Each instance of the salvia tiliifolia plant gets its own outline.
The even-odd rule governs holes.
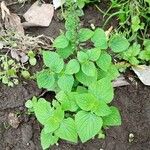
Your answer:
[[[66,0],[66,10],[64,14],[65,18],[65,27],[66,31],[61,33],[53,42],[53,46],[56,51],[44,51],[42,52],[44,64],[44,69],[37,73],[37,83],[40,88],[44,88],[50,91],[54,91],[56,95],[54,99],[50,102],[49,102],[42,98],[33,97],[33,99],[26,102],[26,106],[30,112],[33,112],[43,128],[40,135],[42,148],[46,149],[51,146],[58,143],[59,139],[66,140],[70,142],[77,143],[80,139],[83,143],[97,136],[100,138],[104,137],[104,128],[112,126],[117,126],[121,124],[121,118],[118,109],[110,104],[114,96],[114,92],[112,84],[112,80],[116,79],[119,74],[117,68],[112,62],[112,58],[108,52],[108,47],[114,51],[118,52],[118,49],[123,48],[123,50],[129,46],[127,41],[123,37],[117,36],[109,40],[103,29],[99,28],[92,30],[88,28],[81,28],[80,24],[80,20],[78,15],[79,9],[74,1]],[[120,41],[125,45],[120,47]]]

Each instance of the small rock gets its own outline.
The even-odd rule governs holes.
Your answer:
[[[27,146],[28,148],[28,150],[34,150],[35,148],[35,143],[34,145],[33,141],[29,141]]]
[[[53,4],[55,9],[59,8],[60,6],[64,4],[65,0],[53,0]]]
[[[135,134],[131,133],[129,135],[129,143],[133,142],[134,140],[134,135]]]
[[[18,127],[20,123],[20,122],[16,114],[12,113],[9,113],[8,116],[8,121],[9,125],[13,127],[14,128],[18,128]]]
[[[53,5],[49,4],[45,4],[39,5],[38,2],[38,1],[34,3],[30,8],[23,16],[27,22],[23,23],[24,27],[35,26],[48,27],[50,24],[54,14],[54,9]]]

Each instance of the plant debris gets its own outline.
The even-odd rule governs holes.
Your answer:
[[[2,1],[1,4],[2,20],[4,21],[4,25],[6,29],[11,30],[13,30],[19,34],[24,35],[24,31],[23,26],[22,26],[20,17],[16,14],[15,13],[11,13],[7,7],[4,1]]]
[[[138,65],[140,66],[132,67],[132,68],[135,73],[141,81],[143,84],[150,86],[150,66],[142,65]]]
[[[129,81],[128,83],[125,78],[122,76],[118,77],[114,82],[113,80],[113,87],[117,87],[129,85]]]
[[[52,41],[51,43],[51,40],[53,40],[49,37],[45,37],[47,36],[41,35],[36,37],[32,37],[28,35],[21,35],[16,32],[9,30],[5,31],[0,31],[1,36],[0,39],[1,42],[0,45],[3,44],[1,47],[3,46],[3,49],[7,49],[7,51],[9,50],[11,54],[11,57],[17,60],[18,61],[22,61],[20,62],[24,63],[28,61],[28,57],[27,54],[29,50],[33,50],[36,51],[41,48],[48,49],[50,49]]]

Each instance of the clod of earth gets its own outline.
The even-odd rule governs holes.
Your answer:
[[[19,118],[18,120],[17,114],[13,113],[9,113],[8,116],[8,121],[9,125],[13,127],[14,128],[18,128],[18,127],[20,123]]]

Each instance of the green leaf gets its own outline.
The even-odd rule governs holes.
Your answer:
[[[56,50],[57,53],[64,59],[68,58],[72,53],[73,55],[74,50],[75,49],[73,49],[71,44],[70,43],[67,47],[59,49]]]
[[[107,76],[110,80],[114,80],[118,78],[116,77],[120,77],[118,76],[120,75],[118,70],[116,66],[113,64],[111,64],[107,72],[108,72]]]
[[[146,50],[144,50],[140,52],[139,57],[142,61],[143,60],[149,61],[150,59],[150,51]]]
[[[67,95],[64,91],[60,91],[59,94],[58,92],[56,96],[55,96],[57,100],[61,103],[61,106],[64,111],[66,111],[70,109],[70,101]]]
[[[67,94],[70,101],[71,107],[69,110],[73,112],[77,111],[79,108],[75,100],[75,95],[76,97],[77,92],[71,92]]]
[[[77,103],[80,108],[85,111],[90,111],[94,112],[97,116],[106,116],[110,114],[111,113],[111,109],[109,107],[105,102],[97,100],[95,96],[94,96],[90,93],[81,93],[83,94],[79,94],[75,96],[76,100]]]
[[[114,35],[111,39],[109,45],[113,52],[117,53],[122,52],[128,49],[129,45],[130,45],[127,39],[124,37],[120,35]]]
[[[7,84],[9,83],[9,81],[8,77],[4,76],[2,78],[2,83]]]
[[[139,16],[135,15],[137,16],[133,16],[131,19],[131,28],[133,32],[135,32],[139,30],[141,28],[140,24],[140,20]]]
[[[29,109],[33,108],[33,105],[31,100],[29,100],[25,103],[25,107]]]
[[[107,116],[103,117],[103,123],[104,121],[103,125],[106,126],[117,126],[121,125],[121,117],[119,112],[117,108],[113,106],[109,109],[111,109],[111,114]]]
[[[105,52],[101,54],[99,58],[96,62],[96,63],[99,67],[100,68],[105,71],[107,71],[109,67],[111,64],[111,60],[112,60],[110,55],[107,53]]]
[[[135,56],[137,56],[140,52],[140,44],[135,43],[131,46],[130,46],[128,50],[122,53],[123,59],[128,60],[132,57]]]
[[[82,9],[85,5],[85,1],[83,0],[77,0],[77,4],[80,9]]]
[[[114,94],[113,87],[111,81],[107,78],[102,78],[102,79],[94,83],[92,83],[89,87],[89,92],[93,94],[94,94],[94,97],[95,95],[97,99],[105,102],[106,103],[110,103],[112,101]]]
[[[113,64],[111,64],[108,69],[107,71],[104,71],[101,69],[98,70],[98,80],[102,79],[103,78],[107,78],[111,81],[117,79],[118,76],[119,78],[119,74],[120,75],[118,70],[116,66]]]
[[[146,2],[150,4],[150,0],[143,0]]]
[[[45,133],[49,133],[53,132],[57,129],[59,128],[60,124],[64,118],[64,111],[59,107],[54,110],[52,112],[48,119],[45,121],[44,127],[44,131]]]
[[[77,104],[76,103],[75,98],[76,92],[72,92],[66,93],[63,91],[59,91],[61,92],[57,93],[56,98],[61,104],[61,106],[64,111],[68,111],[75,112],[78,108]]]
[[[35,115],[38,121],[43,125],[46,123],[47,119],[51,116],[52,112],[52,109],[50,103],[45,100],[46,99],[41,98],[37,101],[38,102],[34,104],[33,107]]]
[[[44,132],[47,133],[51,133],[58,129],[60,125],[60,122],[55,119],[54,117],[50,117],[50,119],[49,117],[45,124],[43,130],[44,128]]]
[[[76,90],[77,93],[82,94],[83,93],[87,93],[88,92],[86,87],[82,86],[78,86]]]
[[[125,60],[129,61],[130,64],[134,65],[138,65],[139,64],[139,60],[135,57],[138,55],[139,55],[140,51],[140,45],[136,43],[133,44],[133,45],[129,47],[129,49],[121,54],[122,58]]]
[[[111,113],[111,109],[110,108],[105,102],[101,101],[99,101],[95,107],[92,107],[95,109],[91,110],[98,116],[106,116],[110,114]]]
[[[108,71],[103,71],[102,69],[98,69],[98,76],[97,80],[99,80],[103,78],[106,78],[108,74]]]
[[[80,68],[80,66],[79,62],[75,59],[71,59],[66,66],[65,73],[66,74],[74,74],[78,72],[79,72]]]
[[[64,48],[68,46],[69,45],[69,41],[67,40],[66,36],[62,34],[63,35],[58,36],[54,41],[53,43],[53,47],[60,48]]]
[[[118,78],[120,74],[119,73],[117,67],[113,64],[111,64],[108,69],[107,71],[104,71],[101,69],[98,70],[98,80],[99,80],[103,78],[108,78],[109,80],[113,80],[117,79],[117,76]]]
[[[96,68],[94,63],[89,61],[90,62],[83,63],[81,66],[81,68],[83,72],[84,73],[88,76],[93,76],[91,77],[95,76],[96,72]]]
[[[25,70],[22,70],[21,73],[22,76],[26,79],[30,78],[30,74],[29,71]]]
[[[88,60],[88,56],[85,52],[81,51],[80,50],[77,54],[77,58],[81,64],[82,63],[89,61]]]
[[[49,70],[44,70],[38,73],[37,74],[36,79],[37,77],[37,83],[39,88],[43,88],[48,89],[50,90],[53,86],[55,82],[55,80],[54,75],[49,72]]]
[[[144,48],[145,50],[149,50],[150,48],[150,39],[144,39],[143,46],[144,44]]]
[[[28,50],[28,55],[30,58],[34,58],[36,56],[34,52],[31,50],[29,52]]]
[[[43,51],[43,58],[44,64],[48,67],[53,71],[57,73],[60,73],[62,70],[64,66],[64,63],[62,58],[60,58],[60,56],[55,52],[47,51]]]
[[[37,62],[36,58],[30,58],[29,61],[30,65],[35,66]]]
[[[89,85],[97,80],[97,70],[95,76],[88,76],[86,75],[80,70],[75,76],[77,80],[81,83],[86,86],[90,86]]]
[[[74,83],[74,79],[72,75],[61,75],[63,76],[59,77],[58,81],[58,85],[60,89],[64,91],[69,92],[71,91]]]
[[[80,28],[78,35],[79,33],[79,40],[80,42],[84,42],[88,40],[93,36],[94,32],[91,30],[87,28],[82,28],[81,30]]]
[[[101,130],[98,135],[98,139],[105,139],[106,135],[104,134],[102,130]]]
[[[91,40],[94,44],[95,47],[99,47],[101,49],[107,49],[108,45],[107,44],[107,38],[105,33],[103,29],[99,28],[97,28],[94,33],[93,38],[92,36]]]
[[[53,135],[51,134],[53,133],[45,133],[43,129],[41,132],[40,138],[41,140],[42,149],[43,147],[44,150],[48,148],[52,145],[56,144],[58,140],[58,137]]]
[[[87,51],[87,53],[89,58],[90,59],[88,60],[95,61],[100,57],[101,53],[101,52],[100,48],[93,48]]]
[[[139,64],[141,62],[135,57],[131,57],[129,60],[130,64],[135,65],[135,66]]]
[[[64,119],[61,123],[60,126],[55,132],[56,135],[62,139],[72,142],[77,143],[77,136],[78,138],[77,134],[75,122],[72,118],[66,118],[68,119]]]
[[[96,107],[98,103],[98,102],[94,96],[92,94],[88,93],[82,93],[84,94],[79,94],[75,96],[76,101],[78,105],[82,110],[89,111],[94,109],[94,107]]]
[[[102,127],[103,122],[101,117],[99,117],[92,113],[83,111],[79,111],[75,116],[75,121],[77,129],[77,132],[80,138],[83,143],[94,137],[97,133],[98,134]]]

